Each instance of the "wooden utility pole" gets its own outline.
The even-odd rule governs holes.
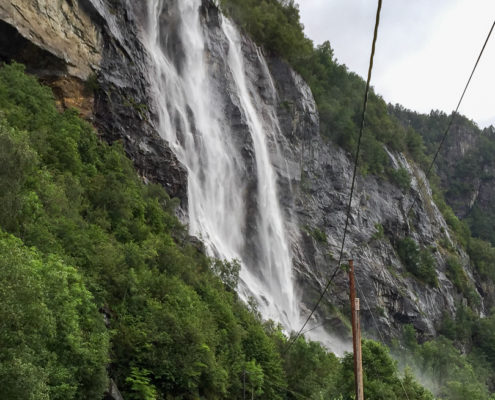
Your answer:
[[[351,317],[353,340],[354,364],[355,383],[356,393],[356,400],[364,400],[363,378],[362,363],[361,338],[359,312],[360,308],[359,298],[356,298],[354,275],[354,269],[353,260],[349,260],[349,272],[350,294]]]
[[[243,376],[243,400],[246,400],[246,394],[245,383],[245,379],[246,371],[244,367]]]

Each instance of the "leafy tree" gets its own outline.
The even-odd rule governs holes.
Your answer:
[[[309,398],[319,398],[324,395],[327,398],[333,398],[339,395],[336,384],[341,371],[341,366],[339,360],[333,354],[329,354],[321,345],[315,342],[306,342],[301,336],[290,348],[288,352],[284,355],[284,366],[287,376],[287,380],[289,384],[287,396],[290,399],[298,399],[297,395],[290,394],[296,393]],[[285,343],[281,350],[285,349]]]
[[[54,256],[44,257],[34,250],[26,248],[20,240],[0,231],[0,324],[0,380],[3,396],[10,399],[64,399],[101,398],[106,386],[106,370],[108,346],[108,335],[91,295],[85,287],[80,276],[75,269],[64,264],[62,260]]]
[[[379,400],[404,399],[404,391],[407,392],[410,399],[425,400],[433,400],[432,394],[416,383],[409,372],[406,372],[405,378],[401,379],[397,372],[397,362],[393,360],[387,348],[382,344],[372,341],[364,340],[362,344],[362,349],[364,388],[364,398],[371,400]],[[343,371],[339,385],[344,395],[345,400],[354,398],[355,389],[354,382],[354,366],[353,355],[348,353],[343,359],[342,364]]]
[[[245,363],[244,370],[245,378],[247,382],[248,387],[251,393],[251,398],[253,399],[259,395],[263,394],[263,384],[264,380],[263,369],[253,360]]]
[[[157,395],[156,389],[150,382],[148,376],[150,372],[147,370],[141,370],[137,368],[133,367],[131,370],[131,375],[126,379],[126,383],[130,384],[132,392],[131,399],[140,400],[157,400]]]

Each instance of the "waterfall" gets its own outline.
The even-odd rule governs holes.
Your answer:
[[[274,106],[260,105],[252,83],[247,77],[240,36],[235,27],[226,19],[221,20],[219,30],[226,49],[222,62],[225,66],[225,85],[228,89],[229,99],[240,111],[240,119],[248,132],[245,139],[252,149],[251,166],[225,112],[226,98],[218,89],[218,77],[211,63],[207,40],[200,14],[201,0],[178,0],[174,1],[148,0],[148,23],[143,41],[151,59],[150,78],[153,83],[155,105],[159,115],[159,130],[188,172],[188,213],[190,233],[202,239],[210,255],[229,260],[236,259],[241,263],[239,294],[245,300],[254,297],[264,318],[270,318],[282,323],[288,329],[297,329],[299,325],[299,306],[292,275],[292,259],[284,221],[284,214],[279,202],[277,190],[277,176],[270,154],[277,151],[276,136],[280,134]],[[264,68],[269,88],[275,98],[274,86],[263,58],[258,51],[258,61]],[[255,185],[248,185],[247,170],[256,175]]]

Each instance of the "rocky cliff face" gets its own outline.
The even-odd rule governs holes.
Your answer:
[[[37,75],[53,87],[60,108],[77,107],[86,118],[90,118],[92,114],[93,100],[89,89],[83,83],[98,70],[101,61],[103,44],[100,32],[92,22],[89,14],[85,6],[77,2],[57,1],[51,2],[14,0],[0,3],[0,60],[10,61],[12,59],[23,63],[28,67],[28,71]]]
[[[456,214],[461,218],[466,218],[475,205],[481,205],[486,212],[490,207],[487,201],[492,191],[493,181],[483,171],[493,169],[493,164],[482,155],[482,149],[487,143],[483,141],[483,137],[487,139],[492,135],[487,131],[485,135],[472,122],[460,117],[455,119],[447,137],[444,147],[440,153],[437,165],[437,170],[442,182],[442,187],[446,190],[447,200]]]
[[[36,47],[41,51],[49,52],[52,57],[56,57],[62,70],[66,70],[69,75],[85,80],[94,70],[98,68],[101,61],[102,40],[100,32],[93,23],[83,3],[75,1],[37,1],[14,0],[0,3],[0,19],[17,31],[18,35],[28,41],[31,45],[30,50]],[[35,53],[17,48],[10,38],[3,36],[4,42],[11,42],[10,51],[22,53],[32,67],[38,62],[40,67],[42,62],[47,60],[34,59]],[[54,71],[49,64],[45,73],[52,75]],[[6,48],[2,46],[2,53]],[[21,42],[21,37],[17,40]]]
[[[183,212],[187,214],[187,173],[167,143],[158,133],[158,111],[152,97],[154,83],[149,77],[149,57],[141,41],[143,27],[147,22],[145,10],[135,4],[102,0],[60,0],[57,5],[47,6],[36,0],[17,0],[9,6],[0,6],[1,30],[24,46],[25,51],[0,51],[3,60],[13,59],[25,62],[30,70],[45,78],[57,91],[62,80],[76,80],[81,83],[96,73],[94,105],[91,115],[102,136],[110,142],[120,139],[142,177],[162,184],[172,196],[181,198]],[[353,258],[356,265],[359,294],[362,298],[363,325],[370,334],[379,337],[378,329],[386,337],[398,336],[402,324],[411,323],[423,337],[433,336],[444,312],[453,314],[458,303],[466,301],[447,277],[446,246],[456,252],[470,281],[475,282],[466,254],[452,242],[447,225],[432,200],[428,184],[423,189],[418,182],[424,178],[423,173],[402,154],[388,153],[396,168],[405,168],[412,177],[412,189],[406,193],[389,182],[373,176],[359,176],[354,197],[344,259]],[[269,141],[270,157],[274,169],[294,266],[294,278],[304,318],[336,266],[343,232],[352,170],[351,156],[320,137],[316,106],[310,90],[303,80],[284,62],[276,58],[260,59],[260,50],[245,36],[241,42],[245,73],[262,120],[268,119],[269,110],[274,110],[280,126],[277,134]],[[215,84],[222,98],[223,108],[244,161],[246,191],[251,194],[257,185],[255,151],[231,83],[225,79],[228,47],[219,30],[221,15],[212,1],[203,0],[201,19],[208,41],[206,57],[216,76]],[[346,321],[348,299],[346,274],[340,270],[315,318],[314,326],[319,324],[327,331],[346,336],[348,332]],[[436,264],[438,287],[425,284],[407,272],[396,251],[398,241],[409,235],[423,247],[430,247]],[[183,56],[180,47],[174,47],[173,32],[177,20],[171,0],[169,12],[163,14],[162,23],[167,24],[171,35],[169,53],[179,65]],[[250,215],[258,198],[249,194],[246,198],[246,234],[256,228]],[[34,50],[41,56],[36,62],[28,57]],[[253,254],[258,244],[247,242]],[[79,105],[66,100],[62,105]],[[405,215],[412,204],[412,214]],[[44,62],[41,74],[39,60]]]
[[[436,164],[441,178],[441,183],[446,193],[446,200],[460,218],[468,218],[472,220],[470,225],[474,234],[494,243],[495,237],[492,226],[495,215],[495,207],[493,201],[495,194],[495,158],[494,154],[495,146],[495,132],[493,127],[481,130],[471,122],[459,118],[454,123],[449,135],[446,148],[442,152],[440,162]],[[481,218],[480,213],[487,217]]]
[[[422,337],[434,336],[444,313],[454,314],[457,305],[465,300],[447,277],[446,244],[453,244],[470,280],[474,281],[467,254],[453,243],[445,220],[432,200],[428,183],[423,187],[418,183],[425,181],[423,172],[401,154],[388,152],[395,169],[406,168],[412,178],[410,191],[405,192],[386,180],[372,176],[359,176],[353,200],[349,229],[344,250],[344,260],[354,258],[364,325],[369,332],[380,340],[380,335],[391,337],[399,335],[401,324],[412,324]],[[293,244],[296,267],[305,305],[312,305],[336,267],[342,239],[353,167],[351,156],[333,144],[323,141],[318,132],[318,119],[311,93],[304,82],[280,60],[272,60],[270,65],[279,93],[279,113],[284,123],[284,133],[287,139],[286,158],[294,167],[290,176],[281,176],[282,187],[291,185],[294,192],[294,200],[300,234]],[[396,251],[397,243],[407,236],[413,237],[422,247],[432,247],[439,281],[438,288],[425,284],[407,272]],[[326,296],[327,302],[335,307],[321,307],[317,320],[329,330],[346,331],[342,324],[348,309],[347,274],[340,270]],[[405,215],[412,205],[412,215]]]
[[[54,94],[61,109],[76,107],[84,117],[94,122],[106,141],[120,140],[143,178],[164,185],[170,194],[186,202],[186,174],[167,145],[160,137],[150,122],[152,113],[147,105],[151,103],[147,94],[151,85],[143,71],[144,53],[142,47],[136,37],[139,21],[131,19],[123,4],[104,3],[97,0],[63,0],[52,2],[33,0],[18,0],[0,4],[0,61],[17,61],[25,64],[28,72],[33,73],[53,88]]]
[[[459,218],[466,220],[474,235],[495,244],[495,207],[492,200],[495,195],[495,156],[495,130],[493,126],[481,130],[475,123],[460,115],[456,115],[438,157],[435,167],[436,172],[440,179],[440,184],[445,194],[445,199]],[[422,135],[431,154],[435,151],[448,124],[449,116],[439,112],[432,112],[428,115],[423,115],[412,112],[399,107],[390,108],[404,126],[413,128]]]

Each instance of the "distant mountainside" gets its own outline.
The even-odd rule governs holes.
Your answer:
[[[445,199],[452,208],[457,216],[467,222],[473,235],[495,244],[495,191],[495,128],[491,126],[482,130],[474,123],[462,115],[456,115],[453,123],[435,166],[435,170],[440,179],[440,186],[445,195]],[[421,134],[427,149],[427,154],[432,154],[437,148],[448,123],[450,116],[437,111],[426,115],[419,114],[398,106],[388,108],[394,114],[405,128],[409,127]]]

